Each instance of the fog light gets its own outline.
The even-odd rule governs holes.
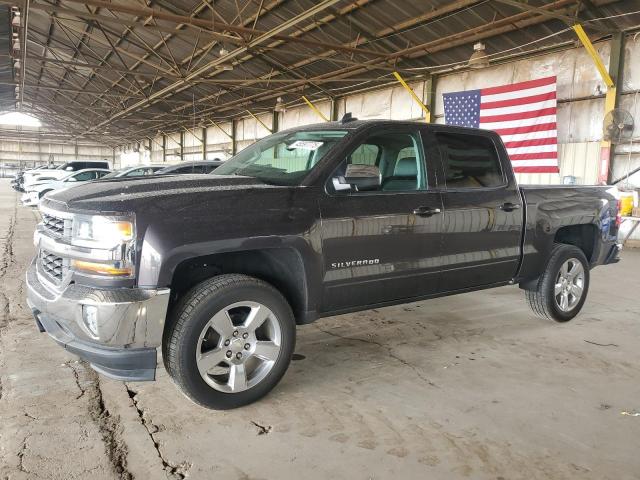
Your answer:
[[[97,338],[98,336],[98,310],[96,306],[90,305],[82,305],[82,313],[83,321],[86,327],[93,336]]]

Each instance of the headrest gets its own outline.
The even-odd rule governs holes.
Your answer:
[[[406,157],[397,161],[394,171],[394,176],[399,177],[416,177],[418,172],[417,169],[416,157]]]

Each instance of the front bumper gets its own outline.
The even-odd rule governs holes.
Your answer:
[[[133,381],[155,380],[156,350],[161,344],[170,291],[166,289],[150,290],[127,288],[107,290],[89,288],[71,283],[59,292],[50,287],[40,279],[35,262],[27,270],[27,300],[41,331],[45,331],[60,345],[90,363],[95,370],[113,379]],[[83,313],[87,307],[91,307],[95,315],[93,324],[84,321]]]
[[[30,192],[25,192],[21,197],[21,201],[24,206],[37,206],[39,203],[39,193],[35,191],[28,191]]]

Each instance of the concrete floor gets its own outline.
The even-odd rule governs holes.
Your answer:
[[[16,194],[2,180],[0,196],[0,479],[51,479],[208,478],[231,479],[423,479],[640,479],[640,406],[640,251],[624,251],[622,263],[594,270],[588,302],[578,319],[563,325],[538,320],[527,308],[521,290],[511,287],[325,319],[299,329],[297,358],[274,393],[256,404],[235,411],[215,412],[196,407],[176,389],[162,368],[156,383],[126,385],[101,378],[38,332],[25,306],[23,272],[33,253],[32,234],[37,218],[35,211],[18,206]]]

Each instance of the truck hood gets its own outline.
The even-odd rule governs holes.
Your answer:
[[[260,189],[277,189],[288,188],[268,185],[252,177],[193,174],[191,175],[171,175],[116,178],[91,182],[52,194],[47,197],[45,205],[59,210],[89,212],[136,212],[150,205],[155,209],[160,208],[174,209],[191,205],[201,205],[210,203],[214,194],[217,198],[237,195],[237,191]]]

